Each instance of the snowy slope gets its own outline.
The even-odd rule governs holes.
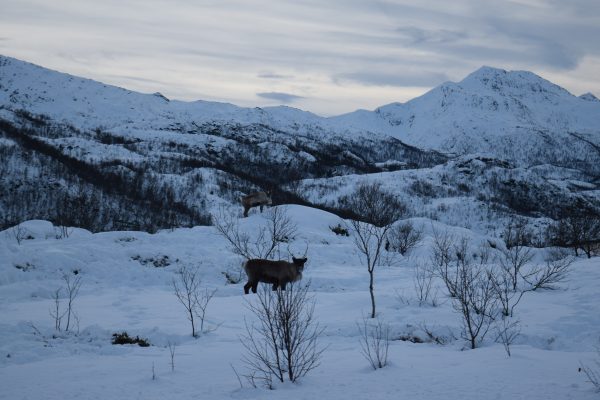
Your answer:
[[[373,372],[361,355],[356,324],[369,308],[368,274],[359,261],[350,238],[333,234],[329,227],[342,221],[334,215],[304,207],[290,206],[286,210],[298,227],[298,235],[289,243],[293,252],[309,246],[304,281],[311,281],[311,295],[315,296],[317,320],[326,328],[320,342],[327,346],[321,365],[297,384],[276,385],[276,390],[240,388],[231,365],[240,373],[246,372],[241,359],[244,351],[238,337],[253,319],[245,304],[256,300],[255,295],[242,295],[242,284],[227,284],[222,273],[240,264],[211,226],[165,231],[152,235],[139,232],[113,232],[94,234],[76,228],[67,239],[55,239],[55,228],[46,221],[29,221],[21,225],[31,237],[18,245],[8,230],[0,233],[0,360],[0,399],[44,398],[49,399],[144,398],[155,399],[230,398],[287,399],[326,398],[428,399],[591,399],[597,396],[578,371],[580,361],[588,365],[594,360],[600,320],[597,312],[600,278],[597,259],[575,261],[570,278],[559,290],[537,292],[526,295],[516,311],[522,330],[509,358],[491,334],[478,350],[465,350],[465,342],[459,338],[459,316],[453,312],[449,299],[440,294],[440,306],[417,306],[413,285],[414,265],[429,260],[432,230],[448,229],[455,234],[470,238],[473,244],[496,240],[459,228],[449,227],[435,221],[421,219],[425,232],[425,242],[407,257],[402,257],[393,265],[376,268],[375,291],[379,315],[391,328],[390,366]],[[207,324],[218,329],[193,339],[182,308],[173,294],[169,283],[182,265],[199,266],[203,284],[218,291],[207,311]],[[82,290],[74,305],[80,320],[77,334],[55,333],[49,311],[53,304],[52,291],[61,286],[61,274],[76,270],[82,278]],[[149,339],[151,348],[110,345],[111,333],[123,331]],[[252,230],[264,222],[264,215],[253,213],[241,222],[243,229]],[[448,341],[444,346],[428,342],[424,327]],[[167,342],[176,343],[175,371],[171,371]],[[421,337],[426,343],[413,343],[397,339],[404,335]],[[536,262],[541,262],[546,249],[534,249]],[[146,261],[166,258],[169,262],[158,267]]]

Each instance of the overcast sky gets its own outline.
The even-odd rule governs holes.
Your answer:
[[[200,99],[230,102],[242,106],[290,105],[322,115],[334,115],[362,108],[370,109],[395,101],[407,101],[448,80],[457,81],[482,65],[511,69],[530,70],[578,95],[590,91],[600,97],[600,0],[518,0],[512,1],[462,0],[442,1],[292,0],[0,0],[0,53],[54,69],[143,92],[161,91],[167,97],[184,100]]]

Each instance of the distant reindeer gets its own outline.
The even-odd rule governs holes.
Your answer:
[[[283,290],[285,290],[287,283],[302,280],[302,274],[307,257],[299,258],[292,257],[292,263],[281,260],[277,261],[262,259],[251,259],[245,262],[244,268],[248,277],[248,281],[244,286],[244,290],[245,294],[249,294],[250,287],[253,293],[257,293],[257,287],[259,282],[267,283],[272,285],[273,290],[277,290],[278,286]]]
[[[247,217],[249,210],[253,207],[259,206],[261,214],[263,210],[263,206],[273,204],[268,192],[260,192],[255,192],[245,196],[241,197],[241,202],[244,209],[244,217]]]

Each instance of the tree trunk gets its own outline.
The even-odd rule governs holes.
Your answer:
[[[369,287],[371,300],[372,305],[371,318],[375,318],[375,310],[376,312],[375,306],[374,289],[374,285],[373,283],[374,279],[374,275],[372,269],[370,272],[369,270],[370,278],[370,283]]]

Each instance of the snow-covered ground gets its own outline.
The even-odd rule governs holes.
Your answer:
[[[276,390],[241,388],[232,367],[243,374],[243,348],[238,337],[245,332],[244,321],[254,320],[246,305],[256,300],[256,295],[243,295],[242,284],[228,284],[223,273],[235,271],[241,263],[213,227],[199,227],[148,234],[139,232],[111,232],[94,234],[74,228],[68,238],[56,239],[59,229],[44,221],[29,221],[21,224],[27,238],[18,245],[13,228],[0,233],[0,399],[115,399],[119,398],[168,399],[282,398],[293,399],[591,399],[598,396],[578,368],[598,358],[594,349],[600,335],[600,260],[578,258],[561,290],[528,293],[517,308],[516,316],[521,322],[521,334],[508,357],[501,344],[495,343],[491,333],[478,350],[468,350],[460,337],[460,320],[447,299],[440,294],[440,307],[417,306],[413,287],[414,265],[429,259],[432,230],[448,229],[477,243],[489,239],[463,228],[447,227],[436,221],[417,219],[425,231],[425,241],[407,257],[399,257],[393,265],[375,269],[375,293],[379,317],[391,326],[392,339],[410,335],[425,338],[424,327],[448,341],[445,345],[392,340],[388,367],[374,372],[361,354],[357,324],[369,310],[368,273],[355,253],[352,238],[335,235],[330,228],[341,222],[337,216],[302,206],[286,206],[287,213],[299,227],[290,247],[292,253],[302,253],[308,243],[308,263],[303,276],[316,300],[316,318],[325,329],[320,341],[327,347],[320,365],[297,384],[277,385]],[[181,266],[198,266],[204,286],[218,289],[207,311],[207,326],[214,330],[192,339],[190,325],[171,288],[171,281]],[[71,334],[56,333],[50,313],[53,291],[62,285],[61,276],[75,272],[82,278],[81,292],[74,305],[80,322]],[[123,331],[149,339],[151,347],[111,345],[111,334]],[[248,230],[266,221],[264,215],[254,211],[239,223]],[[168,343],[176,343],[175,370],[171,371]],[[536,251],[536,263],[544,258],[544,249]]]

